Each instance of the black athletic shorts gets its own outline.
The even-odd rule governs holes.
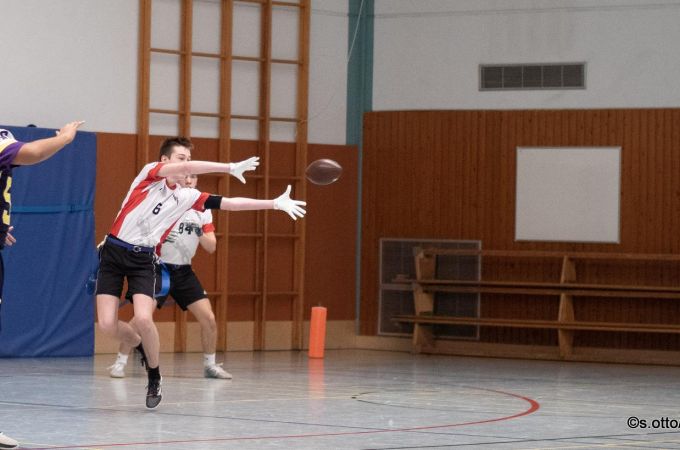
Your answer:
[[[155,290],[156,279],[155,274],[155,257],[152,253],[134,252],[106,241],[100,251],[100,261],[97,275],[96,294],[107,294],[120,298],[125,278],[127,278],[128,288],[131,292],[144,294],[153,298]]]
[[[205,291],[190,265],[181,265],[165,264],[170,276],[170,285],[169,294],[180,307],[185,312],[190,304],[207,297],[207,292]],[[158,303],[156,307],[161,308],[167,299],[168,295],[160,297],[155,297]],[[160,276],[160,271],[157,271],[157,276]],[[160,280],[157,279],[157,284],[160,285]]]

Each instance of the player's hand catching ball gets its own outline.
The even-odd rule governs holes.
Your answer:
[[[274,200],[274,209],[279,210],[286,211],[293,220],[297,220],[297,217],[302,217],[306,214],[306,210],[301,206],[306,206],[306,202],[291,199],[289,195],[291,191],[291,185],[288,185],[286,191],[281,195]]]

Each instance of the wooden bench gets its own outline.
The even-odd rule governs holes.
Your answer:
[[[416,274],[416,279],[410,280],[402,278],[398,281],[412,283],[415,315],[399,315],[392,317],[394,321],[414,324],[413,347],[415,352],[432,351],[435,347],[434,325],[469,325],[495,327],[554,329],[558,331],[559,356],[566,360],[572,355],[574,332],[583,330],[596,331],[663,333],[680,333],[680,324],[640,323],[630,323],[574,320],[574,297],[649,298],[680,299],[680,286],[660,286],[582,283],[576,281],[575,261],[582,260],[680,262],[680,256],[672,255],[593,253],[582,253],[475,250],[459,250],[428,248],[418,248],[414,251]],[[516,294],[546,296],[559,296],[558,316],[553,320],[539,320],[508,318],[442,316],[434,315],[436,292],[495,294]],[[491,257],[504,259],[513,258],[536,258],[561,260],[561,274],[559,282],[540,281],[435,279],[436,258],[441,255]]]

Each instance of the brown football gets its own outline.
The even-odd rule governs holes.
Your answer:
[[[318,185],[328,185],[338,180],[342,172],[342,166],[334,160],[328,159],[318,159],[309,164],[306,170],[306,177],[311,182]]]

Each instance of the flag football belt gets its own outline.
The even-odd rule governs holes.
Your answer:
[[[137,253],[142,253],[151,254],[155,253],[154,247],[147,247],[136,245],[131,244],[121,240],[111,235],[108,235],[105,241],[113,245],[118,246],[132,252]]]
[[[163,297],[168,295],[170,288],[170,274],[168,268],[165,263],[159,263],[161,272],[161,281],[160,290],[155,295],[155,297]]]

